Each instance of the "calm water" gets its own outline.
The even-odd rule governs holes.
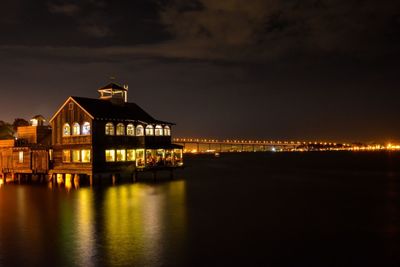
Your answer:
[[[177,174],[176,180],[153,183],[126,184],[71,190],[34,185],[8,185],[0,188],[0,266],[400,266],[400,153],[341,153],[280,153],[224,154],[219,158],[208,156],[193,156],[186,159],[187,168]]]

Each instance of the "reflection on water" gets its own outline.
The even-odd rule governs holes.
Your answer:
[[[107,220],[105,224],[105,232],[107,233],[106,246],[106,251],[108,254],[109,264],[123,265],[127,265],[132,262],[146,262],[158,265],[160,256],[164,254],[162,241],[164,238],[163,234],[168,226],[165,212],[168,211],[166,203],[175,200],[170,195],[162,194],[159,188],[142,184],[130,187],[124,186],[108,189],[104,197],[105,216]],[[168,191],[173,193],[173,196],[183,197],[184,181],[167,184]],[[183,229],[184,220],[182,216],[175,221],[178,228]],[[183,209],[177,212],[182,213]]]
[[[187,156],[187,168],[183,171],[186,180],[147,184],[143,183],[88,188],[66,185],[68,178],[61,185],[53,184],[48,186],[20,185],[3,185],[0,189],[0,266],[311,266],[400,266],[400,153],[271,153],[225,154],[217,158],[205,155]]]
[[[185,181],[181,180],[159,184],[128,184],[111,187],[97,188],[83,188],[71,191],[67,181],[72,179],[66,179],[64,187],[54,187],[24,186],[6,185],[0,189],[0,265],[23,265],[92,266],[102,265],[147,266],[161,265],[170,252],[164,247],[165,243],[173,243],[177,246],[183,247],[186,223],[185,198]],[[28,251],[28,261],[16,257],[17,253]],[[171,236],[168,232],[176,234]]]

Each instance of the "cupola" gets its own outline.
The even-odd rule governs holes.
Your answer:
[[[127,85],[121,86],[113,82],[97,90],[100,94],[100,99],[104,100],[108,100],[114,103],[126,103],[127,101],[127,97],[128,87]]]

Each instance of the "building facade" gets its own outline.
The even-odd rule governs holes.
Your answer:
[[[171,133],[173,123],[155,119],[135,103],[127,102],[128,88],[114,83],[111,83],[97,90],[100,94],[99,99],[70,96],[61,106],[50,120],[51,130],[51,141],[48,147],[48,173],[50,178],[68,180],[74,178],[88,177],[91,182],[94,177],[100,179],[113,175],[135,175],[138,171],[157,170],[171,170],[183,166],[182,146],[172,144]]]

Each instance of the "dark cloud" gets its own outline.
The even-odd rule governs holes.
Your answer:
[[[51,2],[47,5],[49,5],[49,10],[51,13],[58,14],[62,14],[68,16],[74,16],[78,14],[81,10],[80,6],[76,4],[70,3],[51,3]]]
[[[0,74],[1,90],[7,94],[7,100],[0,99],[0,121],[22,116],[27,117],[40,113],[48,117],[69,94],[96,97],[96,88],[107,82],[109,76],[115,76],[124,83],[129,83],[129,99],[137,102],[156,116],[178,122],[175,134],[211,137],[315,139],[378,141],[399,139],[400,127],[395,122],[400,111],[396,101],[400,96],[398,75],[400,55],[400,2],[391,0],[384,1],[330,0],[228,0],[224,1],[206,0],[134,0],[128,1],[64,0],[10,1],[3,3],[7,11],[0,19]]]
[[[217,58],[223,56],[228,59],[252,60],[261,60],[284,57],[293,52],[309,54],[334,53],[360,57],[373,56],[393,52],[399,44],[399,29],[398,18],[400,14],[400,1],[386,1],[378,3],[374,1],[342,0],[335,1],[329,0],[283,1],[279,0],[255,0],[245,3],[239,0],[224,1],[198,0],[196,9],[185,8],[188,1],[173,1],[163,10],[161,18],[170,33],[183,44],[191,43],[204,44],[192,53],[203,53],[205,49],[208,55],[213,55]]]

